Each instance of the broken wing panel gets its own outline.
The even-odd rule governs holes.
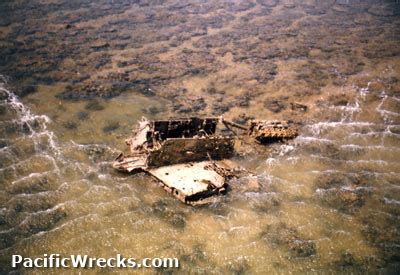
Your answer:
[[[147,167],[146,163],[147,161],[147,156],[145,155],[140,155],[134,156],[136,155],[130,156],[125,156],[121,155],[117,157],[115,161],[113,163],[113,167],[118,170],[126,172],[130,172],[134,171],[145,170]]]
[[[146,170],[151,174],[160,180],[174,196],[185,202],[187,198],[196,195],[215,193],[224,188],[225,180],[223,176],[219,174],[214,170],[208,168],[214,164],[209,161],[203,161],[203,162],[184,164],[178,164]]]

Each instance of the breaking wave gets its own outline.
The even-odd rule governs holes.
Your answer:
[[[100,185],[109,179],[109,161],[116,152],[108,146],[99,144],[79,144],[72,141],[62,144],[58,140],[56,135],[50,128],[51,120],[48,116],[35,114],[11,91],[7,87],[6,78],[0,75],[0,107],[1,114],[0,125],[0,183],[2,187],[0,193],[0,256],[7,255],[28,240],[32,241],[38,238],[45,232],[55,230],[65,222],[76,219],[70,214],[74,203],[79,197],[94,193]],[[80,155],[84,154],[90,161],[82,161]],[[86,179],[91,176],[91,180]]]
[[[351,190],[334,187],[334,193],[330,194],[331,186],[327,189],[315,188],[314,197],[326,202],[326,197],[321,198],[321,194],[329,193],[330,199],[341,192],[355,193],[354,198],[360,198],[364,196],[357,185],[361,183],[371,190],[379,191],[374,196],[380,197],[376,203],[397,204],[398,197],[389,199],[377,195],[388,192],[393,188],[397,188],[400,177],[399,145],[400,140],[398,112],[387,107],[386,102],[400,100],[394,96],[389,96],[383,90],[377,97],[374,93],[374,98],[380,98],[379,102],[367,99],[371,94],[368,87],[359,90],[355,97],[355,103],[344,107],[329,107],[332,117],[342,116],[339,121],[319,121],[315,123],[306,125],[301,130],[301,134],[289,145],[282,146],[278,149],[278,153],[266,160],[266,172],[272,174],[272,178],[278,179],[281,183],[286,181],[287,185],[299,192],[296,188],[310,188],[310,181],[314,181],[311,186],[325,184],[329,187],[334,181],[346,185],[345,178],[353,178],[353,186]]]

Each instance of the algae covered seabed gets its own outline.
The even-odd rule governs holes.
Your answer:
[[[178,257],[182,263],[179,270],[142,270],[138,273],[174,272],[184,274],[255,274],[300,272],[333,273],[394,272],[399,269],[400,250],[400,8],[398,1],[228,0],[224,1],[104,0],[19,0],[0,2],[0,98],[0,271],[10,271],[10,255],[41,256],[45,253],[86,254],[96,257],[110,257],[118,253],[136,258],[151,257]],[[111,170],[111,161],[121,151],[134,123],[144,115],[152,119],[172,117],[221,115],[238,123],[243,123],[252,118],[293,120],[299,128],[301,135],[288,144],[242,150],[235,159],[255,175],[230,181],[231,192],[204,207],[190,207],[180,203],[166,193],[147,175],[124,175]],[[18,270],[26,274],[50,271]],[[121,270],[107,269],[102,272],[125,272]],[[100,270],[82,270],[94,274]],[[61,274],[70,270],[54,270]]]

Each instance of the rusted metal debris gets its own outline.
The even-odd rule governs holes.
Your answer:
[[[295,138],[298,134],[297,128],[290,127],[286,121],[272,121],[254,120],[250,122],[250,126],[248,130],[248,135],[253,137],[260,143],[266,143],[275,141],[279,140]]]
[[[186,119],[150,121],[146,119],[142,119],[130,138],[125,141],[130,148],[130,153],[126,156],[121,153],[114,161],[113,167],[119,171],[130,172],[146,171],[159,180],[163,188],[183,202],[190,204],[200,203],[204,199],[213,195],[223,193],[226,189],[225,179],[233,176],[237,170],[234,166],[222,160],[233,157],[235,140],[240,137],[249,136],[254,138],[260,143],[266,143],[271,140],[275,141],[281,139],[294,138],[297,134],[297,130],[288,126],[286,122],[269,121],[251,121],[248,127],[225,120],[221,117],[200,118],[195,117]],[[238,129],[241,133],[234,131],[232,127]],[[226,129],[220,129],[223,124]]]

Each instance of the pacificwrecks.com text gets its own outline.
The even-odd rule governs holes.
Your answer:
[[[179,260],[176,258],[144,258],[139,260],[131,257],[125,257],[118,253],[115,257],[104,258],[100,257],[91,257],[87,255],[73,255],[63,256],[59,254],[44,254],[43,257],[31,258],[20,255],[12,255],[11,264],[13,268],[17,268],[21,267],[28,268],[153,268],[179,268]]]

